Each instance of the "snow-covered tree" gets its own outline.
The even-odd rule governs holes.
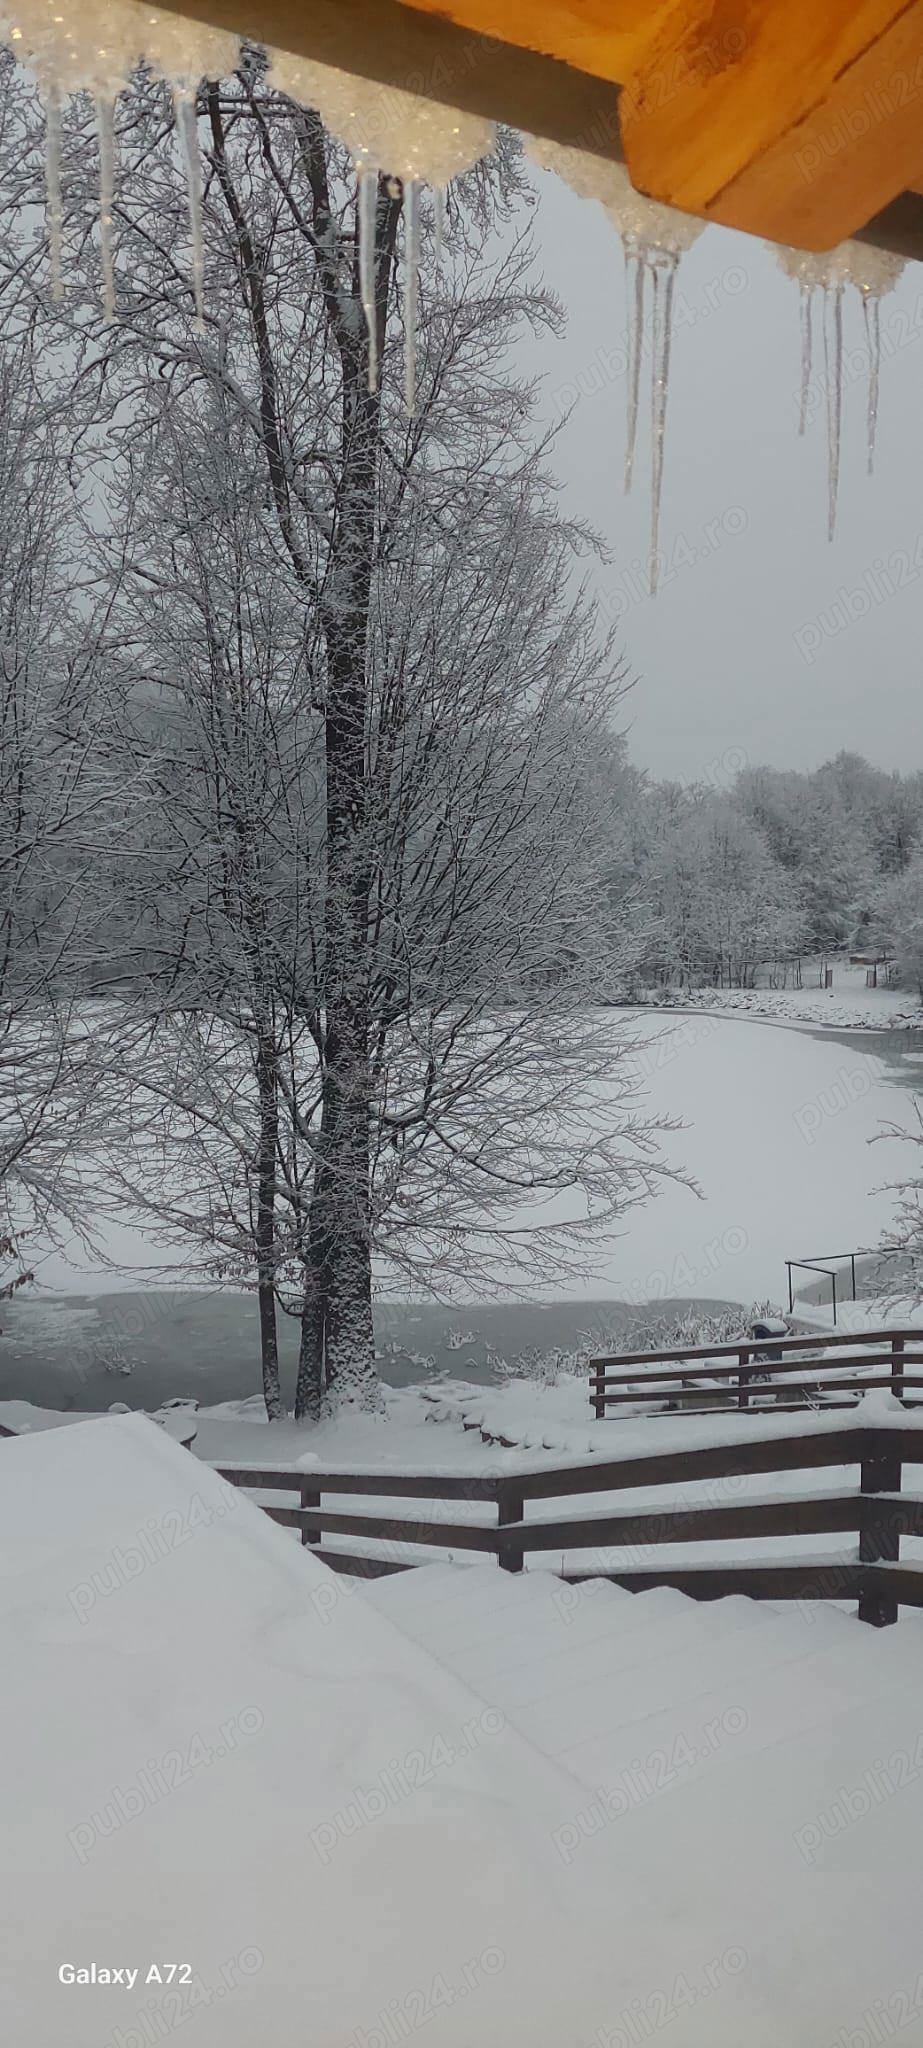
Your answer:
[[[87,1186],[90,1158],[103,1121],[80,999],[108,970],[107,906],[98,878],[121,822],[119,792],[108,758],[98,623],[74,601],[74,537],[63,444],[56,435],[53,393],[37,390],[31,344],[2,306],[0,316],[0,1298],[28,1278],[32,1236],[89,1236]]]
[[[900,874],[893,875],[883,883],[873,903],[869,930],[872,939],[883,951],[892,956],[900,980],[904,986],[913,989],[923,1001],[923,850],[919,850]]]
[[[148,785],[136,827],[151,881],[119,928],[134,957],[131,1017],[116,1020],[140,1145],[193,1138],[173,1204],[152,1198],[165,1230],[178,1225],[228,1271],[303,1304],[297,1410],[316,1413],[325,1396],[373,1401],[372,1255],[442,1290],[467,1271],[513,1285],[656,1184],[656,1135],[626,1085],[616,1034],[594,1008],[613,926],[599,762],[610,752],[621,671],[579,587],[579,557],[589,538],[561,519],[532,422],[532,388],[512,370],[510,349],[522,326],[557,327],[559,311],[532,275],[527,234],[492,236],[525,197],[514,144],[452,191],[442,271],[425,215],[416,402],[409,418],[404,403],[406,242],[400,182],[379,180],[373,229],[377,379],[371,370],[353,168],[316,119],[269,90],[254,65],[227,86],[209,85],[196,104],[206,170],[206,334],[197,332],[188,279],[175,254],[185,232],[185,195],[168,97],[143,78],[120,118],[116,325],[99,325],[87,269],[65,312],[110,417],[104,494],[119,499],[108,548],[121,687],[124,752],[140,753]],[[90,137],[79,110],[65,137],[66,246],[77,271],[92,206]]]
[[[767,962],[796,958],[805,937],[798,887],[772,858],[761,832],[729,797],[694,791],[671,805],[667,814],[658,805],[660,825],[649,846],[639,890],[650,917],[649,967],[658,978],[683,985],[752,986],[757,969]]]

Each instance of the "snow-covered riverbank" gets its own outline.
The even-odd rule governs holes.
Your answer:
[[[721,1016],[741,1016],[782,1025],[799,1025],[842,1031],[923,1032],[923,1004],[907,990],[886,985],[870,988],[866,984],[867,966],[837,959],[832,969],[833,979],[831,987],[820,986],[820,975],[813,962],[806,974],[806,985],[799,989],[774,989],[766,987],[747,989],[718,989],[707,987],[659,992],[651,998],[651,1008]]]

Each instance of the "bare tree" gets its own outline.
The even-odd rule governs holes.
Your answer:
[[[112,1016],[113,1034],[135,1141],[131,1153],[110,1149],[109,1179],[172,1242],[192,1243],[212,1277],[257,1283],[264,1395],[271,1420],[281,1414],[276,1313],[280,1264],[298,1254],[312,1161],[303,1144],[317,1114],[317,1072],[308,1025],[317,1003],[317,933],[313,920],[311,864],[324,834],[319,718],[305,674],[303,615],[266,542],[261,492],[249,473],[237,416],[221,389],[206,386],[201,413],[182,430],[167,403],[154,450],[140,452],[129,436],[120,466],[122,521],[103,552],[118,559],[124,607],[120,744],[125,757],[145,763],[147,868],[131,938],[131,1012]]]
[[[125,104],[119,128],[118,323],[96,328],[81,284],[62,325],[103,383],[124,480],[116,565],[135,612],[128,669],[182,706],[182,764],[170,792],[155,778],[155,808],[186,804],[190,830],[171,890],[168,974],[145,968],[145,991],[184,1056],[163,1079],[187,1122],[194,1082],[197,1125],[229,1160],[220,1201],[203,1205],[217,1249],[245,1257],[254,1215],[265,1231],[255,1259],[263,1296],[290,1285],[303,1304],[297,1411],[316,1413],[327,1394],[373,1402],[372,1255],[443,1288],[467,1269],[508,1285],[654,1186],[656,1137],[627,1091],[611,1018],[593,1015],[612,907],[597,856],[604,839],[598,757],[615,743],[609,718],[622,678],[579,587],[579,555],[589,538],[561,521],[532,426],[532,392],[508,354],[523,326],[556,326],[559,310],[533,277],[527,230],[508,231],[524,188],[509,139],[496,166],[462,180],[450,203],[449,259],[438,274],[427,219],[416,411],[408,420],[402,401],[402,186],[379,179],[375,223],[375,320],[380,382],[370,378],[352,169],[314,117],[266,90],[254,64],[229,87],[208,86],[196,108],[206,161],[207,336],[196,333],[188,279],[177,257],[185,206],[168,100],[147,80]],[[297,738],[299,827],[274,869],[259,786],[281,725]],[[78,265],[87,239],[89,140],[78,116],[66,137],[67,247]],[[227,1063],[227,1028],[266,1050],[241,1128]],[[202,451],[219,417],[231,467],[220,479]],[[214,556],[240,545],[245,551],[217,596]],[[196,870],[206,840],[221,848],[214,890]],[[236,1111],[228,1118],[201,1078],[210,1061]],[[253,622],[265,593],[276,617],[262,653]],[[140,479],[159,507],[158,532],[140,513]],[[298,654],[283,683],[275,661],[288,635]],[[249,501],[244,531],[220,508]],[[151,1050],[134,1083],[151,1095]],[[153,481],[169,449],[170,488]],[[195,797],[213,770],[214,802]],[[196,729],[196,766],[184,754]]]
[[[63,453],[56,440],[52,407],[35,387],[31,341],[0,331],[0,1292],[7,1296],[30,1275],[31,1239],[46,1244],[59,1230],[86,1240],[91,1228],[87,1186],[88,1158],[99,1123],[82,999],[100,971],[110,941],[98,873],[119,822],[107,760],[104,696],[100,689],[99,622],[80,608],[73,563],[74,534]]]

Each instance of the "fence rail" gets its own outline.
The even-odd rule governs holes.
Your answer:
[[[784,1388],[770,1386],[775,1410],[805,1406],[820,1396],[832,1394],[852,1397],[828,1405],[853,1406],[868,1387],[887,1387],[903,1402],[908,1391],[923,1391],[923,1328],[863,1332],[847,1337],[809,1335],[742,1340],[728,1344],[613,1356],[590,1360],[590,1401],[598,1421],[606,1418],[607,1410],[646,1401],[681,1407],[729,1402],[736,1390],[736,1406],[744,1411],[752,1406],[755,1389],[765,1397],[767,1377],[773,1383],[779,1375],[800,1373],[802,1377]],[[863,1352],[853,1368],[841,1355],[846,1344]],[[800,1397],[796,1401],[778,1401],[779,1393]],[[830,1359],[818,1355],[830,1350],[839,1354]],[[646,1367],[643,1377],[631,1368]],[[695,1372],[699,1360],[705,1369]]]
[[[222,1478],[252,1493],[283,1492],[296,1496],[297,1505],[258,1501],[272,1519],[300,1532],[302,1542],[334,1569],[360,1578],[405,1569],[422,1560],[405,1556],[406,1546],[459,1550],[495,1559],[502,1569],[521,1572],[529,1555],[619,1548],[646,1554],[612,1566],[603,1556],[584,1569],[572,1566],[559,1574],[570,1582],[603,1577],[634,1591],[668,1585],[701,1600],[742,1592],[756,1598],[857,1600],[860,1618],[879,1627],[896,1621],[899,1604],[923,1608],[923,1563],[900,1562],[900,1537],[923,1537],[923,1496],[902,1491],[903,1467],[923,1465],[923,1427],[855,1425],[810,1428],[799,1435],[751,1437],[747,1441],[550,1468],[524,1469],[500,1476],[292,1470],[250,1466],[218,1466]],[[625,1511],[615,1502],[584,1514],[564,1513],[527,1518],[527,1503],[681,1484],[684,1488],[730,1478],[856,1466],[860,1485],[822,1493],[690,1505],[686,1502]],[[809,1536],[852,1532],[857,1538],[855,1555],[656,1564],[645,1556],[659,1545]],[[493,1520],[446,1519],[403,1512],[403,1502],[422,1499],[493,1508]],[[398,1514],[327,1505],[328,1496],[386,1497],[402,1504]],[[371,1551],[328,1549],[323,1537],[361,1537],[379,1547]]]

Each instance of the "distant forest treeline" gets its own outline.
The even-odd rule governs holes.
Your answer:
[[[891,954],[901,983],[923,994],[923,771],[904,775],[878,770],[857,754],[843,752],[811,773],[747,766],[726,788],[659,782],[626,768],[616,830],[613,893],[629,925],[632,991],[668,985],[749,987],[763,968],[783,986],[805,956],[861,944]]]

